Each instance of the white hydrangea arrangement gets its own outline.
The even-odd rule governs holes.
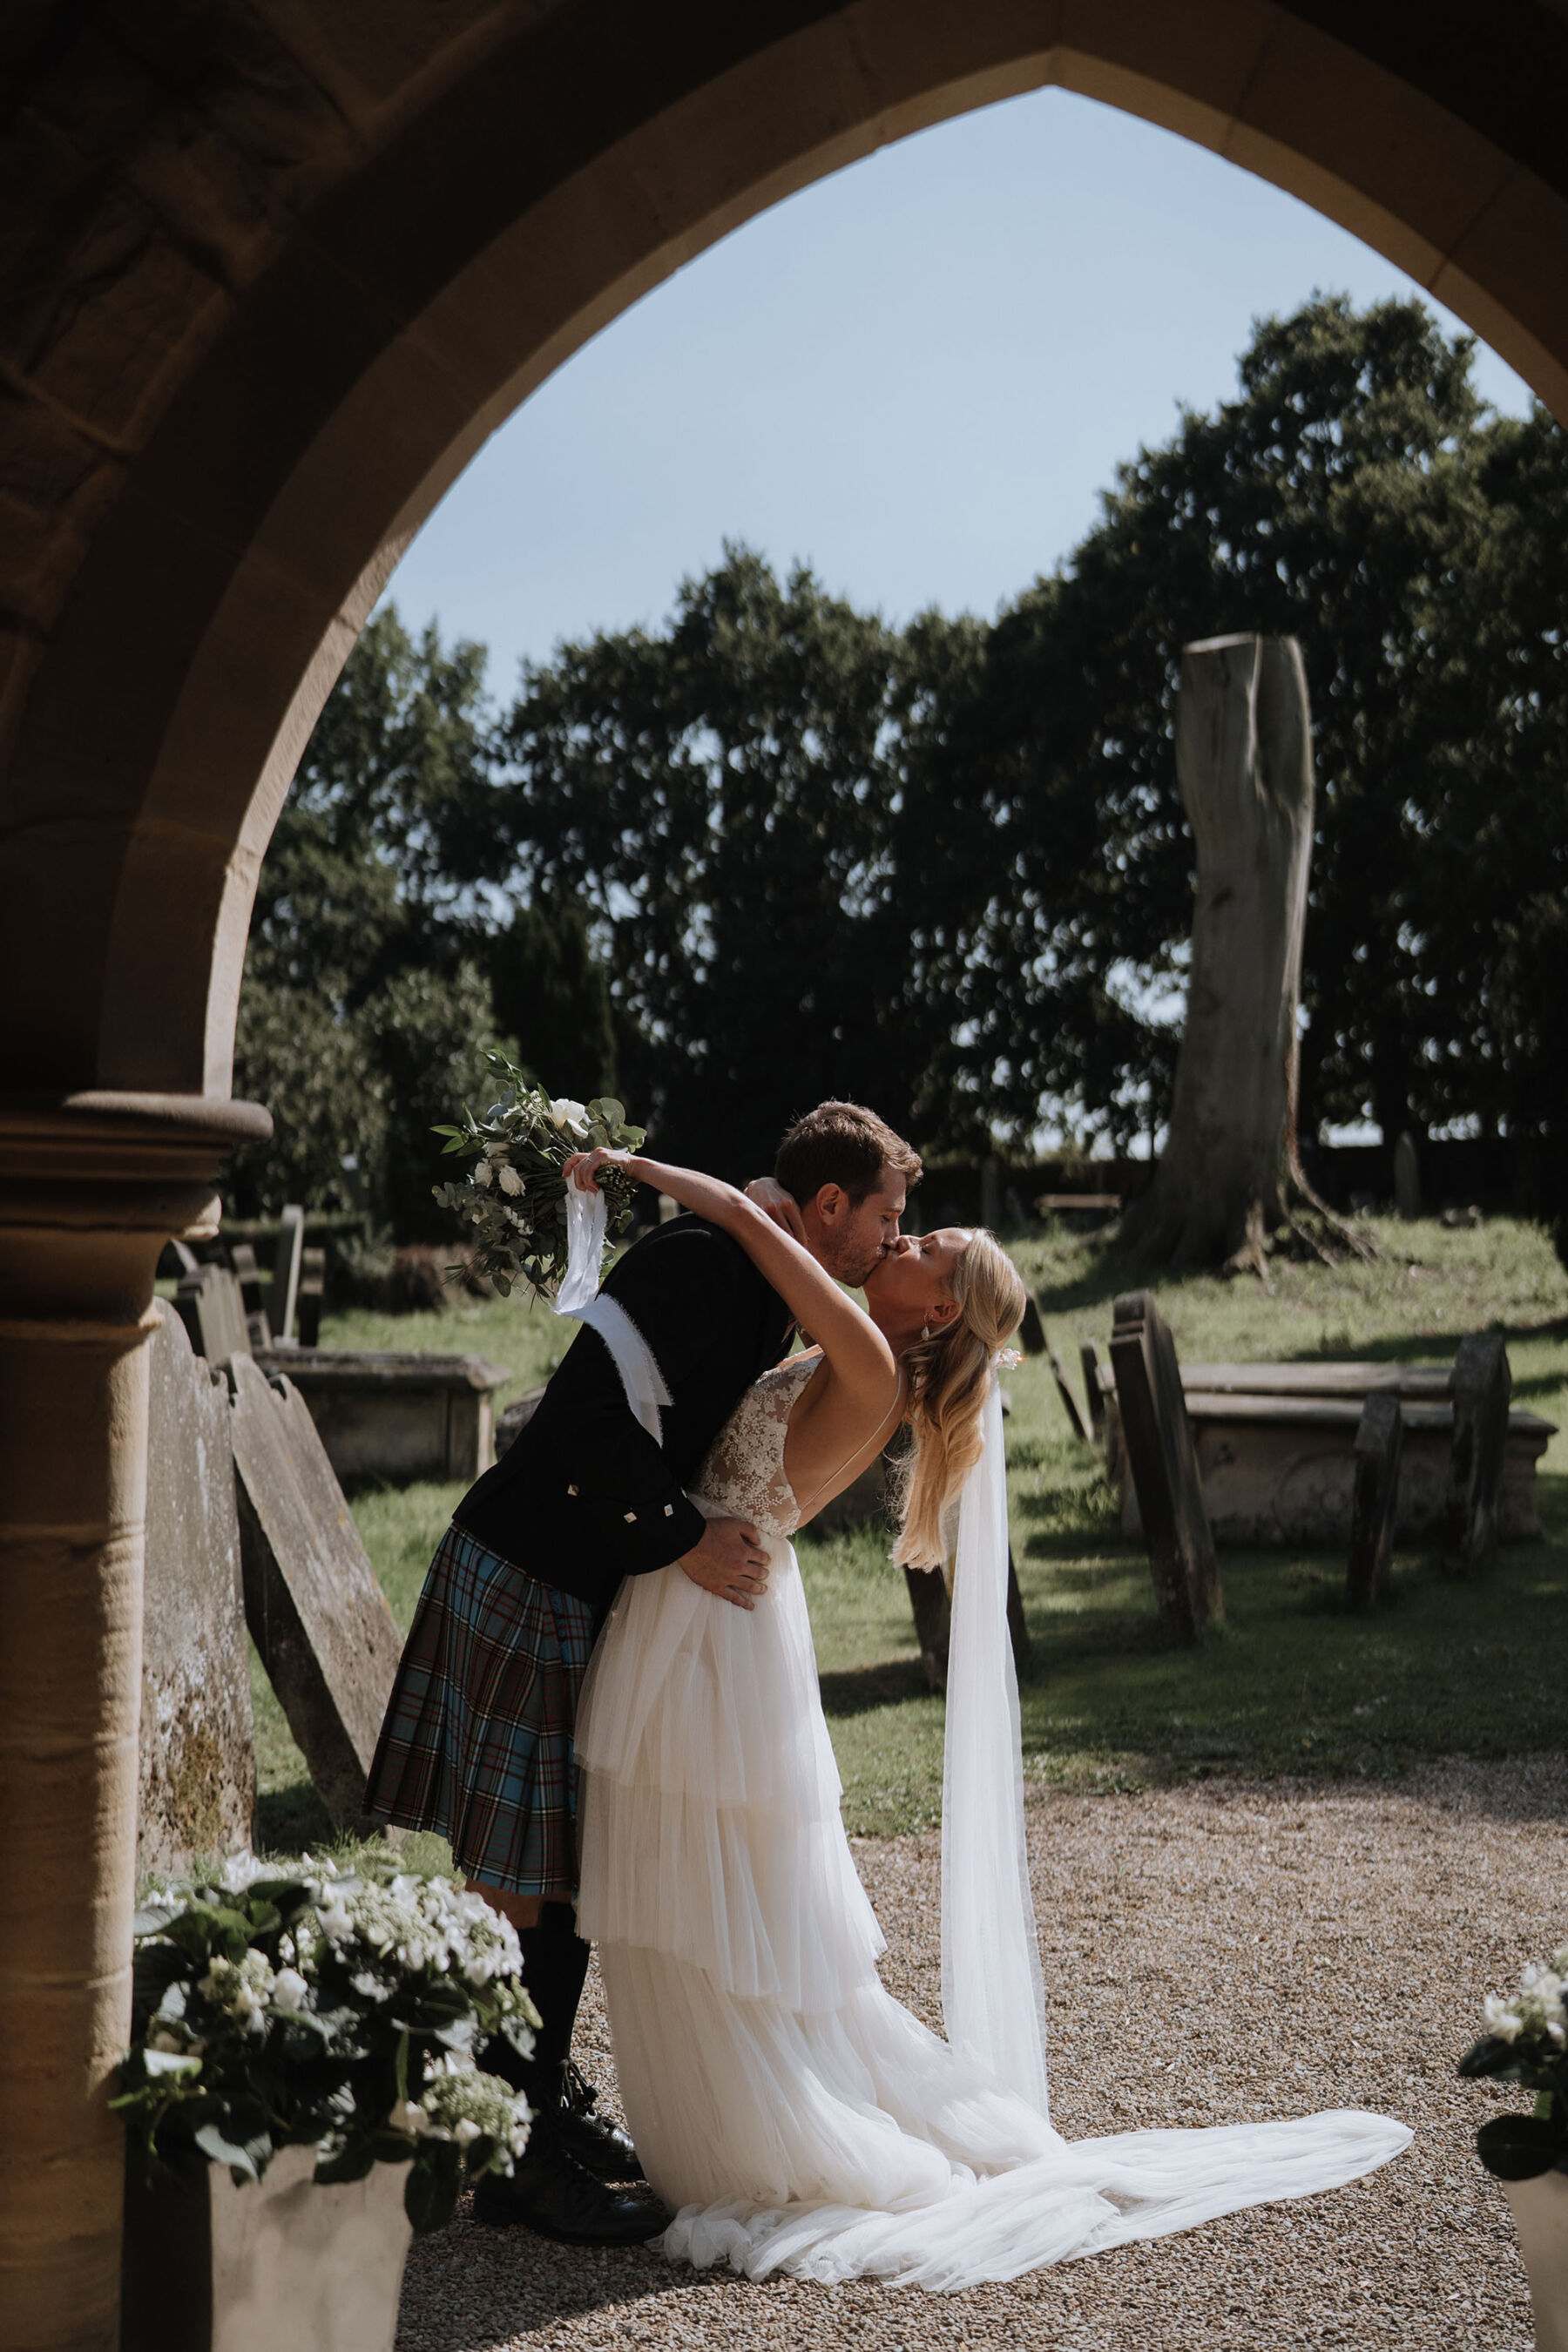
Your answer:
[[[155,1894],[136,1916],[132,2043],[122,2063],[115,2106],[126,2120],[134,2153],[155,2177],[186,2179],[209,2162],[226,2163],[238,2180],[258,2180],[279,2146],[316,2146],[318,2183],[363,2179],[377,2160],[408,2164],[405,2205],[416,2231],[437,2229],[448,2219],[466,2179],[510,2170],[526,2146],[531,2116],[526,2101],[476,2063],[476,2049],[498,2036],[526,2056],[539,2018],[520,1979],[521,1954],[514,1929],[479,1897],[447,1880],[370,1866],[351,1873],[307,1856],[299,1875],[278,1875],[247,1855],[229,1862],[217,1883],[184,1882]]]
[[[1477,2131],[1477,2150],[1488,2169],[1505,2180],[1524,2180],[1554,2170],[1568,2172],[1568,2011],[1563,2003],[1568,1986],[1568,1947],[1554,1949],[1549,1962],[1531,1961],[1522,1971],[1519,1990],[1509,1996],[1488,1995],[1484,2004],[1485,2032],[1458,2063],[1460,2075],[1518,2083],[1537,2094],[1531,2115],[1496,2117]]]
[[[465,1107],[460,1126],[438,1126],[432,1131],[445,1139],[442,1153],[473,1160],[467,1181],[433,1186],[434,1198],[457,1213],[472,1232],[477,1266],[504,1297],[521,1280],[535,1292],[553,1290],[566,1270],[567,1255],[565,1161],[574,1153],[602,1146],[636,1152],[645,1140],[646,1130],[627,1123],[624,1105],[610,1097],[587,1102],[552,1097],[504,1057],[491,1053],[485,1059],[504,1090],[479,1119]],[[618,1234],[627,1225],[637,1186],[613,1169],[598,1179],[608,1201],[608,1233]]]

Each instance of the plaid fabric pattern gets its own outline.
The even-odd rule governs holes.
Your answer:
[[[367,1811],[376,1819],[445,1834],[465,1872],[521,1895],[571,1898],[576,1892],[576,1775],[572,1741],[578,1697],[595,1629],[590,1603],[527,1575],[454,1524],[435,1554],[398,1672],[367,1785]]]

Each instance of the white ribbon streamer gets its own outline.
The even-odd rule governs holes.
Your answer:
[[[1019,1700],[1006,1615],[1008,1538],[1004,1436],[999,1384],[994,1373],[983,1412],[984,1451],[963,1488],[953,1582],[946,1710],[942,1831],[942,2006],[948,2041],[1048,2117],[1044,1994],[1025,1834]]]
[[[612,1357],[634,1416],[656,1443],[662,1443],[661,1410],[673,1402],[651,1349],[626,1310],[613,1298],[599,1295],[598,1287],[608,1211],[604,1192],[595,1184],[586,1191],[569,1181],[566,1197],[568,1265],[552,1305],[556,1315],[574,1317],[595,1330]]]

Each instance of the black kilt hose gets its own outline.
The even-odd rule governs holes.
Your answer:
[[[689,1215],[655,1229],[626,1253],[605,1284],[649,1343],[671,1396],[659,1444],[635,1420],[609,1351],[591,1328],[580,1328],[531,1421],[507,1454],[465,1496],[431,1565],[395,1684],[368,1782],[367,1811],[375,1819],[444,1834],[466,1874],[521,1895],[571,1899],[576,1892],[576,1770],[571,1746],[579,1695],[592,1644],[625,1575],[652,1572],[699,1542],[705,1524],[685,1490],[744,1390],[785,1351],[790,1313],[736,1242]]]

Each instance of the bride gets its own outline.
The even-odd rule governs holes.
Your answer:
[[[866,1314],[763,1210],[721,1181],[642,1158],[598,1150],[568,1161],[568,1178],[585,1189],[606,1161],[669,1194],[741,1242],[815,1343],[759,1379],[720,1433],[696,1482],[699,1508],[752,1521],[769,1557],[769,1585],[752,1612],[726,1606],[671,1568],[626,1580],[588,1666],[575,1739],[584,1782],[579,1932],[597,1942],[626,2113],[647,2178],[676,2215],[660,2243],[671,2258],[833,2283],[862,2274],[932,2288],[959,2288],[1184,2228],[1244,2206],[1341,2185],[1388,2160],[1411,2137],[1402,2124],[1352,2110],[1281,2122],[1065,2141],[1048,2123],[1040,1977],[1025,1858],[1016,1690],[1005,1628],[1006,1521],[995,1360],[1024,1314],[1023,1282],[992,1234],[955,1228],[896,1243],[865,1283]],[[948,2038],[940,2040],[883,1990],[875,1966],[884,1943],[849,1853],[792,1533],[876,1458],[900,1420],[913,1431],[894,1559],[931,1568],[956,1555],[943,1815],[943,2005]]]

